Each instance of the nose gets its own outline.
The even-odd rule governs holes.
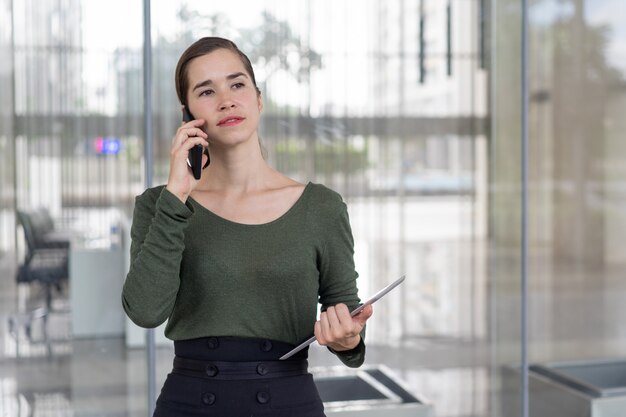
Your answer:
[[[234,108],[235,106],[235,104],[231,102],[227,102],[229,103],[222,103],[219,108],[221,111],[226,110],[230,108]]]
[[[222,111],[236,107],[234,102],[231,98],[229,94],[222,94],[221,99],[219,107],[220,111]]]

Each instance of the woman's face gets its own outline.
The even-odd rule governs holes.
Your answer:
[[[262,105],[262,101],[255,87],[240,58],[236,53],[226,49],[219,49],[208,54],[193,59],[188,65],[187,74],[189,83],[188,98],[188,106],[195,119],[205,119],[205,130],[208,135],[210,144],[235,145],[252,139],[257,140],[257,131]]]

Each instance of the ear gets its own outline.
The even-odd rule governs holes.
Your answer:
[[[257,95],[258,106],[259,112],[262,112],[263,106],[263,102],[262,97],[260,91]]]

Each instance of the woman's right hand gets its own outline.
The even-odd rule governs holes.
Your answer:
[[[198,182],[194,177],[187,163],[189,151],[192,147],[199,144],[208,148],[207,135],[201,128],[204,124],[204,120],[199,119],[181,124],[173,140],[170,152],[170,170],[166,188],[183,202],[185,202],[191,192],[196,186]],[[207,156],[203,154],[203,167],[206,160]]]

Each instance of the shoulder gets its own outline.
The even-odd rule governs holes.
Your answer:
[[[183,221],[189,218],[193,213],[193,208],[189,201],[183,203],[173,194],[167,191],[165,184],[147,189],[144,192],[136,197],[133,216],[150,222],[157,212],[164,213],[167,217]]]
[[[161,185],[153,187],[147,189],[141,194],[135,197],[135,205],[136,209],[154,208],[159,197],[166,185]]]
[[[154,187],[148,188],[142,193],[135,197],[135,201],[145,203],[150,202],[154,203],[158,200],[161,193],[165,187],[165,184],[155,186]]]
[[[307,184],[309,196],[309,207],[325,216],[333,215],[331,214],[346,211],[346,205],[341,195],[337,192],[329,188],[322,184],[311,183]]]

